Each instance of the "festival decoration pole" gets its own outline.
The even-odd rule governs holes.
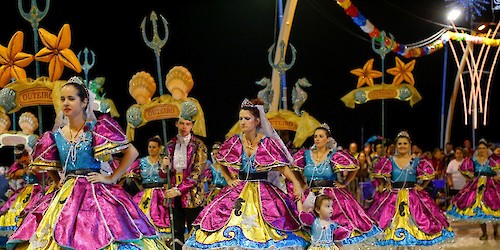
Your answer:
[[[165,37],[162,39],[159,37],[157,24],[158,18],[155,12],[153,10],[150,15],[150,21],[152,22],[153,30],[153,36],[151,40],[148,40],[145,30],[146,20],[146,16],[143,20],[141,24],[141,31],[143,40],[149,48],[150,47],[154,52],[156,61],[157,75],[157,79],[159,86],[159,95],[162,96],[163,94],[163,82],[161,72],[161,66],[160,55],[162,47],[166,44],[169,35],[168,24],[167,20],[161,15],[160,16],[163,22],[165,30]],[[164,119],[162,119],[162,132],[164,143],[168,142],[167,141],[167,134],[166,123]]]
[[[85,84],[88,89],[89,87],[89,80],[88,73],[93,66],[94,66],[95,60],[95,53],[87,48],[84,48],[83,53],[84,57],[84,60],[83,64],[81,64],[81,66],[84,72],[85,78]],[[82,51],[81,50],[78,54],[78,59],[81,63],[81,56]],[[89,51],[91,55],[91,63],[89,63]]]
[[[281,101],[282,99],[282,104],[281,108],[287,110],[288,110],[287,90],[286,75],[284,72],[282,75],[280,73],[281,90],[282,88],[281,96],[282,94]],[[283,2],[282,0],[278,0],[278,7],[277,5],[278,11],[278,21],[279,27],[281,27],[283,19]]]
[[[153,10],[150,15],[150,21],[152,22],[153,30],[153,36],[151,40],[148,40],[145,30],[146,20],[146,16],[143,20],[141,24],[141,31],[143,40],[148,47],[149,47],[154,51],[155,55],[157,70],[157,79],[159,86],[159,95],[162,96],[163,94],[163,82],[161,74],[161,63],[160,58],[161,50],[166,43],[168,39],[169,35],[168,22],[161,14],[160,17],[162,20],[165,29],[164,31],[165,37],[162,39],[159,37],[157,24],[158,18],[155,12]],[[166,202],[170,204],[169,206],[171,237],[172,249],[175,250],[174,222],[173,217],[173,211],[170,197]],[[163,140],[166,151],[167,149],[166,145],[167,141],[167,129],[165,119],[161,119]],[[171,183],[170,168],[167,171],[167,187],[170,188],[171,187]]]
[[[386,46],[386,35],[385,31],[382,31],[379,36],[378,39],[374,37],[373,39],[372,37],[372,48],[376,53],[380,55],[382,63],[381,69],[382,75],[382,84],[385,84],[385,68],[384,70],[385,62],[385,58],[386,54],[390,52],[394,46],[394,37],[389,33],[390,40],[390,44]],[[382,99],[381,102],[381,135],[385,140],[385,106],[384,99]],[[377,39],[380,46],[379,48],[376,48]]]
[[[284,14],[281,26],[279,35],[277,41],[282,41],[284,45],[283,51],[277,50],[274,56],[274,64],[279,64],[280,58],[284,58],[286,51],[286,46],[288,42],[292,24],[295,11],[298,0],[289,0],[286,2]],[[277,68],[273,68],[271,80],[272,90],[274,94],[272,102],[270,106],[269,111],[277,111],[278,109],[280,94],[278,94],[280,91],[280,78],[279,72]]]
[[[451,133],[451,128],[453,117],[456,100],[461,80],[460,81],[461,74],[457,74],[455,78],[453,91],[450,100],[448,108],[447,121],[446,129],[445,134],[445,141],[450,141]],[[471,50],[473,45],[472,42],[467,42],[467,45],[464,51],[458,70],[458,72],[463,72],[465,66],[467,62],[467,59]]]
[[[441,105],[440,126],[440,148],[444,148],[445,143],[444,138],[444,130],[445,118],[444,120],[445,114],[444,116],[445,110],[445,101],[447,74],[448,51],[448,43],[446,43],[445,46],[444,50],[443,67],[442,90],[441,101]]]
[[[38,34],[39,22],[44,18],[48,11],[50,4],[50,0],[46,0],[45,6],[44,10],[40,11],[37,4],[37,0],[31,0],[31,6],[29,12],[24,12],[23,7],[22,0],[18,0],[18,9],[22,17],[31,24],[33,30],[34,38],[34,49],[36,53],[38,50],[39,38]],[[43,131],[43,127],[42,110],[40,106],[38,106],[37,111],[39,123],[39,134],[42,135]],[[35,60],[35,71],[37,79],[40,75],[39,62]]]

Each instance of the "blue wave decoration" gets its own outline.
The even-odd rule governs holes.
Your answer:
[[[378,227],[374,225],[371,230],[361,235],[354,237],[347,238],[342,241],[342,243],[343,245],[356,244],[361,242],[377,234],[382,232],[382,230]]]
[[[380,240],[374,243],[380,246],[391,246],[389,245],[396,246],[429,246],[444,242],[445,241],[454,237],[454,233],[450,231],[443,229],[442,231],[442,235],[432,240],[421,240],[417,239],[406,230],[402,228],[398,228],[395,233],[401,240]]]

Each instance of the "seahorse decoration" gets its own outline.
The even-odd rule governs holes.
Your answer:
[[[292,90],[292,97],[293,109],[296,114],[300,116],[301,116],[301,112],[300,109],[301,107],[307,99],[308,97],[307,93],[301,88],[304,87],[308,87],[312,86],[306,78],[300,78],[295,84],[294,88]]]
[[[235,215],[237,216],[241,216],[243,212],[242,210],[243,204],[246,201],[241,197],[237,199],[233,206],[234,212]]]
[[[255,82],[256,84],[261,86],[265,86],[265,88],[259,91],[257,95],[257,97],[263,101],[264,103],[264,112],[268,112],[270,104],[272,103],[273,98],[273,94],[271,81],[268,77],[264,77],[260,80]]]

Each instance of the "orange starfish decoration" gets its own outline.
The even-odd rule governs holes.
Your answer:
[[[36,61],[49,62],[49,79],[52,81],[58,80],[61,76],[65,66],[77,72],[81,72],[81,64],[73,51],[69,49],[71,42],[71,32],[69,24],[64,24],[57,37],[42,28],[38,30],[41,40],[45,47],[40,50],[35,56]]]
[[[413,74],[410,72],[414,69],[415,63],[415,59],[406,64],[397,57],[396,58],[396,67],[388,69],[387,72],[388,73],[394,76],[395,76],[393,80],[392,84],[397,86],[398,85],[402,82],[404,81],[408,83],[413,86],[415,82]]]
[[[17,31],[12,37],[9,43],[7,48],[1,45],[0,46],[0,64],[2,65],[0,68],[0,87],[2,88],[9,83],[12,78],[14,78],[17,80],[27,78],[26,72],[24,69],[24,67],[28,66],[34,59],[33,55],[21,52],[23,48],[24,34],[22,31]]]
[[[371,86],[375,85],[373,79],[375,78],[379,78],[382,76],[382,72],[375,70],[372,69],[374,60],[373,58],[369,60],[368,60],[363,67],[364,68],[359,68],[351,70],[350,73],[354,74],[354,75],[358,76],[357,88],[359,88],[366,84],[366,85]]]

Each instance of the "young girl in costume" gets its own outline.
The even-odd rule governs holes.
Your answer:
[[[335,243],[334,232],[338,226],[331,218],[333,214],[333,202],[331,198],[326,195],[320,195],[316,197],[314,204],[314,213],[316,217],[312,225],[311,230],[311,244],[308,248],[308,250],[337,250],[339,249]],[[301,209],[299,202],[299,210]]]

